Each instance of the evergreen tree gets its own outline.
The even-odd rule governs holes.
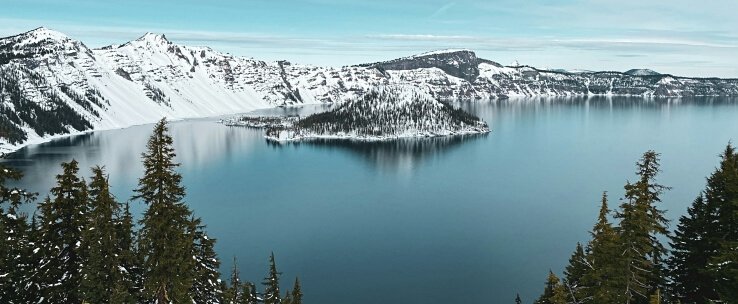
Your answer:
[[[111,298],[111,303],[135,303],[139,299],[142,288],[143,281],[142,274],[142,262],[135,248],[135,234],[133,230],[133,218],[130,212],[130,205],[127,203],[120,208],[115,224],[117,240],[119,273],[120,277],[116,280],[116,284],[113,288]]]
[[[522,304],[522,301],[519,294],[520,293],[516,294],[515,303],[516,304]]]
[[[50,190],[54,200],[47,199],[42,205],[41,226],[41,247],[40,251],[42,256],[37,274],[41,283],[42,294],[46,303],[80,303],[82,299],[80,292],[80,287],[82,276],[81,269],[85,262],[85,254],[84,249],[81,245],[83,232],[87,226],[85,217],[88,208],[87,189],[85,181],[78,177],[78,162],[73,159],[70,163],[62,163],[63,173],[57,176],[57,185]]]
[[[258,295],[255,284],[250,282],[244,282],[242,290],[243,288],[242,296],[243,294],[243,299],[241,303],[246,304],[257,304],[259,301]]]
[[[284,298],[282,300],[282,304],[292,304],[293,302],[292,295],[288,289],[287,291],[286,289]]]
[[[224,295],[224,302],[228,304],[238,304],[242,303],[243,296],[243,289],[237,264],[237,260],[235,255],[233,259],[233,264],[230,279],[230,286],[226,291]]]
[[[35,301],[37,295],[30,288],[33,283],[32,274],[35,266],[31,258],[33,245],[31,237],[31,228],[28,224],[26,214],[19,211],[20,204],[31,202],[35,198],[35,194],[29,193],[22,189],[6,187],[6,181],[11,180],[16,181],[21,179],[22,175],[19,171],[8,168],[0,164],[0,303],[29,303]]]
[[[713,279],[706,269],[711,258],[719,248],[714,235],[715,213],[705,200],[701,194],[688,209],[688,214],[681,217],[671,240],[671,256],[669,260],[670,277],[672,281],[670,285],[673,298],[685,303],[707,303],[718,298]]]
[[[143,153],[144,175],[139,180],[139,187],[135,190],[137,194],[133,198],[143,200],[148,206],[140,223],[142,225],[138,244],[143,260],[143,296],[145,300],[160,304],[169,303],[190,303],[192,299],[189,292],[193,284],[194,276],[193,244],[191,236],[188,232],[189,224],[190,210],[182,201],[186,192],[181,185],[181,175],[174,170],[180,165],[174,161],[175,155],[172,138],[168,133],[167,121],[163,119],[154,126],[154,131],[147,144],[147,151]]]
[[[273,251],[270,256],[270,261],[269,272],[263,283],[262,283],[265,287],[263,298],[264,304],[281,304],[279,285],[279,275],[282,274],[277,271],[274,254],[273,255]]]
[[[715,208],[716,225],[705,227],[708,232],[713,232],[716,237],[707,239],[716,241],[716,252],[711,255],[707,268],[715,284],[715,289],[718,293],[721,301],[728,303],[738,303],[738,157],[733,146],[728,144],[723,154],[720,167],[708,180],[708,185],[704,195],[709,209]]]
[[[110,303],[115,289],[120,287],[126,279],[125,274],[121,270],[121,248],[119,242],[121,236],[116,226],[116,216],[119,211],[120,207],[110,191],[108,178],[100,166],[92,168],[93,173],[89,187],[90,210],[88,214],[87,228],[83,233],[83,244],[87,252],[88,258],[82,269],[81,292],[85,302],[94,303]],[[125,295],[116,293],[116,298],[123,300],[117,297]],[[130,297],[126,303],[130,303],[134,300]]]
[[[565,287],[561,283],[559,278],[551,271],[549,271],[544,292],[540,297],[534,304],[567,304],[567,295]]]
[[[608,217],[610,213],[607,193],[603,191],[597,222],[590,233],[592,238],[588,245],[588,250],[589,254],[587,259],[589,270],[586,271],[582,279],[582,285],[587,287],[586,296],[581,296],[583,300],[593,303],[625,303],[625,281],[627,281],[623,259],[621,254],[619,236],[609,221]]]
[[[647,151],[637,164],[638,181],[634,183],[628,182],[625,186],[625,200],[621,205],[617,217],[621,219],[619,230],[622,252],[626,270],[625,285],[626,303],[647,303],[651,294],[665,285],[663,260],[667,251],[658,238],[668,234],[667,227],[668,221],[664,216],[664,212],[655,205],[661,202],[660,195],[669,188],[656,183],[656,175],[660,172],[659,163],[659,154],[653,151]]]
[[[564,273],[565,277],[564,284],[567,290],[568,297],[572,303],[583,303],[590,298],[588,294],[588,287],[584,285],[584,277],[587,272],[591,270],[590,263],[582,245],[577,243],[576,248],[569,260],[569,263],[566,267]]]
[[[201,225],[201,220],[193,218],[191,221],[190,228],[193,233],[195,245],[193,255],[195,258],[195,279],[191,291],[194,303],[205,303],[209,304],[222,302],[223,292],[220,288],[221,284],[219,269],[220,265],[214,249],[215,239],[209,237],[204,230],[204,225]]]
[[[293,289],[291,295],[291,303],[294,304],[302,304],[302,299],[303,295],[301,289],[299,278],[296,278],[295,281]]]

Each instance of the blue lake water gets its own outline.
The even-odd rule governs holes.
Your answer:
[[[659,99],[599,98],[524,99],[462,103],[458,105],[488,121],[493,131],[486,135],[458,138],[395,141],[382,143],[318,142],[283,145],[267,144],[259,130],[219,125],[216,119],[185,120],[170,124],[188,195],[186,201],[218,240],[217,250],[223,262],[222,272],[227,275],[236,255],[244,279],[260,282],[266,273],[268,253],[275,251],[278,267],[283,273],[283,288],[291,288],[295,275],[301,278],[306,303],[336,304],[349,303],[511,303],[518,292],[525,302],[532,302],[541,291],[549,268],[560,274],[577,242],[586,242],[596,216],[602,191],[608,191],[615,207],[627,179],[634,179],[634,163],[649,148],[662,153],[661,183],[674,188],[665,195],[663,206],[673,221],[685,212],[718,162],[718,155],[729,141],[738,139],[738,100],[726,98]],[[140,156],[152,126],[148,125],[75,136],[25,148],[5,160],[26,172],[22,185],[45,196],[60,171],[59,163],[76,158],[88,177],[91,165],[106,165],[116,197],[128,201],[142,171]],[[310,113],[325,107],[311,106],[258,111],[263,114]],[[143,212],[142,203],[132,202],[134,212]]]

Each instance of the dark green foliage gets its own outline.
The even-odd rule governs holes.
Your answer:
[[[195,277],[193,285],[190,292],[194,303],[219,303],[223,298],[223,290],[221,290],[221,283],[219,269],[220,263],[217,258],[214,248],[216,240],[208,236],[205,231],[200,219],[192,219],[190,229],[193,234],[194,248],[193,256],[195,257]]]
[[[86,215],[88,208],[88,197],[86,184],[78,175],[78,162],[73,159],[70,163],[62,163],[63,173],[57,176],[57,185],[51,189],[53,200],[48,199],[41,204],[41,236],[40,245],[43,258],[40,262],[38,275],[43,291],[43,296],[48,303],[80,303],[82,299],[80,287],[82,277],[81,268],[86,258],[84,249],[81,245],[82,239],[82,232],[87,229]]]
[[[143,283],[142,276],[142,261],[136,250],[134,241],[135,235],[133,228],[133,218],[130,212],[129,204],[125,203],[120,210],[115,224],[117,240],[118,264],[120,268],[121,272],[119,272],[120,278],[116,280],[116,283],[112,290],[111,303],[129,303],[137,301],[139,298]]]
[[[57,184],[51,190],[52,197],[48,197],[38,205],[39,216],[30,217],[18,212],[18,206],[34,199],[35,195],[19,189],[5,187],[6,181],[20,179],[21,173],[0,166],[0,302],[12,304],[101,303],[127,304],[142,303],[209,303],[254,304],[261,302],[254,283],[241,282],[235,260],[230,289],[220,280],[219,263],[214,249],[215,241],[206,234],[203,225],[182,202],[185,190],[181,185],[181,176],[176,172],[171,138],[167,133],[166,123],[163,119],[156,127],[144,154],[145,174],[139,181],[136,197],[148,204],[140,232],[134,234],[134,223],[128,204],[120,205],[111,194],[107,175],[101,167],[94,167],[89,187],[78,175],[78,162],[62,163],[63,172],[57,176]],[[265,281],[264,303],[281,304],[277,271],[273,253],[270,258],[269,274]],[[296,279],[293,291],[289,293],[290,303],[302,303],[301,285]]]
[[[584,301],[592,303],[621,303],[625,302],[625,267],[620,248],[620,238],[608,219],[610,212],[608,205],[608,199],[606,191],[602,196],[601,205],[597,222],[594,226],[591,232],[592,238],[588,245],[588,250],[587,261],[590,269],[586,271],[582,279],[582,285],[587,287],[585,291],[586,296],[580,296]]]
[[[236,258],[234,257],[230,280],[230,286],[225,289],[223,304],[256,304],[259,302],[256,287],[253,283],[241,281]]]
[[[259,302],[258,297],[258,293],[256,289],[256,285],[253,283],[249,282],[245,282],[242,289],[243,299],[241,303],[248,304],[256,304]]]
[[[236,258],[234,256],[232,269],[230,277],[230,284],[229,288],[225,291],[224,298],[224,304],[238,304],[242,303],[244,297],[243,295],[242,284]]]
[[[286,289],[284,298],[283,298],[281,303],[284,304],[292,304],[293,302],[292,295],[288,289],[287,291]]]
[[[6,182],[10,180],[19,180],[23,177],[20,172],[6,167],[0,164],[0,303],[27,303],[35,301],[38,294],[31,293],[34,283],[32,279],[33,272],[36,265],[32,258],[33,242],[31,238],[31,228],[27,221],[27,215],[19,211],[19,205],[33,200],[35,195],[22,189],[6,187]]]
[[[559,278],[551,271],[549,271],[544,292],[540,297],[534,304],[567,304],[567,294],[566,289],[561,283]]]
[[[710,299],[714,300],[718,298],[713,279],[707,271],[707,267],[711,257],[715,255],[719,248],[714,234],[715,212],[705,201],[704,196],[700,195],[688,210],[688,214],[681,217],[671,240],[671,256],[669,262],[672,283],[670,287],[674,298],[686,303],[707,303]]]
[[[291,304],[302,304],[302,299],[303,295],[301,289],[299,278],[296,278],[295,281],[292,292],[291,293]]]
[[[136,299],[133,294],[132,281],[129,270],[125,267],[131,262],[122,260],[129,257],[130,244],[125,244],[130,238],[131,231],[122,226],[128,226],[129,215],[124,215],[119,219],[120,206],[111,193],[109,187],[108,178],[102,167],[94,167],[89,188],[89,202],[90,210],[87,216],[87,228],[83,233],[83,244],[87,253],[87,259],[82,269],[83,276],[80,288],[84,301],[91,303],[134,303]]]
[[[138,194],[133,198],[142,200],[149,206],[140,223],[142,225],[139,237],[139,249],[143,256],[143,295],[146,300],[159,303],[188,303],[192,301],[189,292],[195,279],[193,254],[194,250],[193,238],[189,232],[191,211],[182,201],[185,193],[181,183],[181,175],[174,170],[180,165],[174,162],[175,153],[172,146],[173,140],[169,134],[165,118],[154,127],[154,132],[147,144],[147,151],[142,154],[145,172],[143,177],[139,179],[139,187],[135,190]]]
[[[36,87],[47,88],[52,86],[45,81],[43,76],[23,66],[0,66],[0,102],[4,105],[0,105],[0,137],[6,138],[10,143],[19,143],[27,139],[27,134],[19,127],[27,126],[34,130],[37,134],[42,136],[68,133],[75,130],[80,131],[87,130],[92,127],[90,122],[71,108],[54,90],[42,90],[40,94],[44,102],[40,103],[29,99],[23,88],[23,80],[28,81]],[[84,96],[67,96],[80,105],[89,103],[88,98]],[[11,104],[10,107],[3,104]]]
[[[569,263],[566,267],[564,272],[565,278],[563,283],[567,290],[567,295],[570,301],[576,303],[582,303],[585,299],[589,298],[588,293],[589,289],[584,283],[584,277],[587,272],[591,271],[591,264],[581,244],[577,243],[576,248],[569,260]]]
[[[144,82],[145,89],[146,87],[145,93],[149,98],[159,104],[165,104],[166,106],[170,106],[170,101],[168,97],[158,88],[152,84],[148,82]]]
[[[721,300],[728,303],[738,303],[738,157],[733,146],[729,144],[724,151],[719,169],[709,178],[707,188],[704,193],[707,204],[710,211],[714,208],[717,224],[707,228],[714,237],[717,243],[717,250],[710,258],[708,270],[714,281],[715,287]]]
[[[268,276],[264,278],[263,285],[265,286],[265,290],[263,294],[263,300],[264,304],[277,304],[281,303],[279,284],[279,277],[281,273],[277,271],[274,254],[272,253],[269,260],[269,271]]]
[[[655,179],[659,171],[659,155],[653,151],[647,151],[637,164],[638,181],[634,183],[628,182],[625,186],[625,198],[616,216],[621,219],[618,229],[623,257],[626,271],[625,282],[627,301],[635,303],[647,303],[650,295],[657,289],[662,288],[665,284],[664,267],[663,262],[666,250],[659,240],[660,236],[668,235],[667,227],[668,221],[664,216],[664,212],[656,205],[661,202],[660,195],[669,188],[658,184]]]

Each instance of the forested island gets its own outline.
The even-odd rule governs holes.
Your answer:
[[[486,133],[490,131],[487,123],[477,117],[447,103],[438,100],[414,86],[396,85],[377,87],[360,97],[345,102],[336,108],[325,112],[315,114],[299,119],[288,117],[280,119],[264,117],[243,117],[239,120],[230,122],[231,125],[241,125],[266,128],[266,139],[277,142],[316,139],[346,139],[370,141],[403,138],[463,135]]]

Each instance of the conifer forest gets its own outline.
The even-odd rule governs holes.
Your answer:
[[[181,183],[182,177],[177,171],[176,155],[166,121],[162,119],[155,127],[141,158],[145,168],[131,201],[147,205],[146,212],[138,217],[130,213],[129,202],[122,202],[112,195],[104,165],[90,168],[87,175],[75,160],[61,164],[62,173],[56,176],[57,183],[50,191],[50,196],[42,198],[25,190],[6,186],[8,181],[22,179],[20,171],[3,166],[0,170],[0,201],[2,205],[0,221],[0,303],[173,303],[298,304],[303,302],[299,278],[280,288],[281,274],[277,268],[274,252],[268,258],[269,266],[263,281],[251,281],[241,278],[234,258],[234,266],[226,281],[219,271],[220,261],[215,251],[216,239],[207,234],[206,226],[184,202],[185,190]],[[39,204],[34,214],[20,212],[21,204]]]

